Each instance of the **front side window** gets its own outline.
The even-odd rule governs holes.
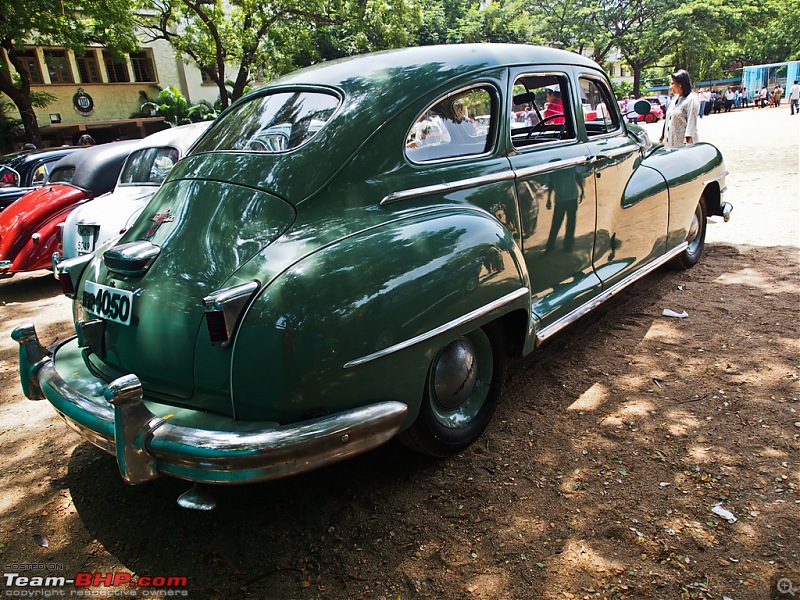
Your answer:
[[[179,158],[179,151],[175,148],[167,147],[141,149],[131,154],[126,160],[120,178],[120,185],[160,185]]]
[[[561,140],[576,140],[575,122],[572,114],[567,75],[557,74],[532,74],[519,76],[515,81],[513,89],[513,97],[510,117],[511,125],[512,143],[515,148],[521,148],[536,144]]]
[[[620,126],[620,120],[615,101],[608,88],[603,82],[592,78],[581,77],[579,81],[585,123],[588,137],[592,137],[619,130]]]
[[[45,50],[43,53],[50,77],[51,83],[73,83],[74,80],[66,51],[62,50]]]
[[[490,151],[497,124],[498,103],[493,88],[485,87],[466,89],[449,95],[430,106],[417,118],[406,137],[406,155],[412,162],[420,162],[449,159],[482,154]]]
[[[192,154],[215,151],[247,151],[271,153],[287,152],[298,148],[316,135],[334,113],[340,102],[336,96],[327,93],[303,91],[273,93],[254,97],[236,106],[216,121],[193,149]]]
[[[15,187],[20,187],[20,177],[18,172],[14,169],[5,165],[0,165],[0,188]]]

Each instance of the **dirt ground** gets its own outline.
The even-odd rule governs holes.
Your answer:
[[[798,187],[798,135],[800,120],[785,107],[713,115],[700,122],[700,136],[722,148],[730,172],[727,199],[736,206],[730,223],[711,223],[704,259],[687,273],[660,269],[529,357],[511,364],[503,403],[483,438],[459,455],[442,461],[419,457],[393,442],[371,453],[306,475],[267,484],[218,489],[218,509],[207,513],[180,510],[174,501],[189,485],[169,478],[133,488],[120,481],[114,460],[67,429],[47,403],[26,401],[18,384],[16,346],[7,333],[21,322],[33,320],[45,344],[71,334],[69,304],[46,273],[0,282],[0,434],[3,460],[0,477],[0,556],[4,569],[2,595],[21,597],[20,588],[9,586],[8,573],[74,577],[78,572],[129,573],[141,576],[186,576],[185,596],[194,599],[395,598],[542,598],[765,599],[777,593],[776,581],[789,577],[800,592],[800,334],[800,191]],[[116,593],[145,597],[146,589],[119,588]],[[689,313],[684,319],[661,316],[664,308]],[[732,513],[735,523],[711,512],[716,505]],[[95,597],[113,596],[112,589],[95,587]],[[657,139],[659,124],[647,127]]]

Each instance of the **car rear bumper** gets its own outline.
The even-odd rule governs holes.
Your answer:
[[[39,343],[33,324],[16,327],[11,336],[20,344],[20,373],[23,390],[30,400],[47,399],[69,426],[90,442],[116,457],[123,480],[134,485],[165,475],[203,483],[247,483],[274,479],[310,470],[364,452],[384,443],[396,434],[406,417],[407,405],[394,401],[381,402],[289,425],[237,421],[231,418],[210,417],[214,427],[190,426],[186,422],[210,422],[202,412],[176,408],[144,400],[140,381],[133,375],[124,376],[106,385],[85,367],[77,341],[73,339],[48,350]],[[179,414],[172,423],[170,409]]]

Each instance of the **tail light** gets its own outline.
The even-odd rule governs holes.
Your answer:
[[[260,286],[259,282],[254,280],[215,292],[203,299],[207,327],[210,341],[213,345],[221,347],[229,347],[244,310],[249,304]]]
[[[93,257],[92,255],[84,255],[58,262],[57,263],[54,255],[54,272],[59,280],[63,293],[70,298],[74,298],[80,279],[86,267]]]

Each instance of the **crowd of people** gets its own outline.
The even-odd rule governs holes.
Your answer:
[[[780,107],[782,101],[785,97],[785,89],[777,83],[771,91],[765,84],[760,90],[749,90],[745,88],[732,87],[722,90],[710,88],[702,88],[697,91],[700,102],[699,116],[702,118],[712,113],[728,112],[737,108],[755,108]]]

